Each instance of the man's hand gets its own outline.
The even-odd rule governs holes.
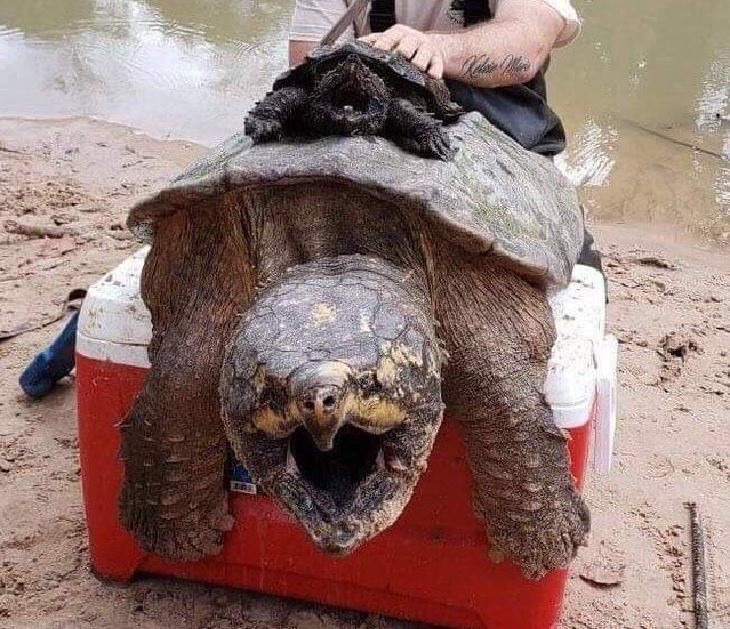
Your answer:
[[[434,34],[420,32],[408,26],[397,24],[383,32],[370,34],[360,39],[381,50],[394,51],[400,54],[422,71],[427,73],[435,79],[441,79],[444,71],[444,52],[440,44],[440,39]]]
[[[362,39],[377,48],[397,52],[436,79],[445,78],[457,80],[476,87],[489,88],[522,84],[531,80],[543,65],[565,25],[565,19],[548,4],[539,0],[500,0],[494,17],[491,21],[466,28],[459,32],[442,33],[436,32],[421,32],[404,25],[395,25],[384,32],[367,35]],[[308,52],[315,48],[316,42],[290,41],[290,61],[292,65],[302,62]]]
[[[500,0],[494,19],[453,33],[421,32],[404,25],[396,25],[384,32],[371,34],[361,39],[378,48],[397,52],[433,77],[454,79],[478,87],[491,88],[525,83],[533,78],[548,56],[564,26],[564,20],[548,3],[532,0]]]

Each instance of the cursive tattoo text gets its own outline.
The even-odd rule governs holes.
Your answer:
[[[471,78],[478,78],[500,73],[505,75],[520,76],[530,70],[530,63],[524,56],[518,55],[508,54],[500,61],[493,60],[490,55],[474,55],[470,57],[463,63],[462,68],[463,76]]]

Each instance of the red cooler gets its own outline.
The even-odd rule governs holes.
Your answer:
[[[149,368],[146,347],[151,335],[150,316],[139,295],[139,279],[146,251],[141,250],[91,287],[80,316],[77,349],[78,418],[82,479],[92,564],[99,576],[126,581],[141,573],[164,575],[245,589],[451,627],[502,629],[549,629],[557,626],[568,572],[556,570],[537,583],[525,579],[512,563],[493,564],[488,557],[488,539],[472,511],[472,481],[457,420],[447,415],[437,439],[428,468],[404,512],[395,525],[344,559],[325,555],[312,544],[301,528],[270,499],[258,493],[240,466],[231,465],[229,505],[236,524],[226,536],[222,554],[193,563],[173,563],[142,551],[119,521],[117,504],[123,468],[118,456],[120,441],[118,425],[130,408]],[[558,424],[569,431],[573,473],[582,487],[592,437],[595,467],[608,471],[615,419],[616,341],[604,333],[604,284],[599,272],[578,265],[568,288],[550,295],[558,332],[545,387],[545,395],[554,410]]]

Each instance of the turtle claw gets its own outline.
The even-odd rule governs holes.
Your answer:
[[[227,511],[227,502],[225,498],[209,513],[193,508],[181,518],[170,520],[154,516],[140,509],[131,509],[121,514],[125,525],[131,531],[144,551],[155,554],[170,560],[187,562],[200,560],[205,557],[219,554],[223,547],[223,534],[233,529],[234,519]]]
[[[450,138],[447,132],[440,128],[435,128],[417,138],[412,137],[400,136],[394,139],[398,145],[402,147],[406,151],[427,157],[439,159],[443,161],[449,161],[454,157],[456,150],[451,144]]]
[[[253,116],[249,116],[245,121],[244,126],[245,134],[252,138],[255,143],[270,142],[280,140],[283,134],[283,124],[278,120],[274,120],[266,118],[260,118]]]
[[[489,523],[490,555],[495,561],[509,556],[522,570],[526,577],[539,581],[548,571],[566,568],[577,553],[579,547],[585,544],[590,524],[589,512],[579,494],[573,488],[565,488],[571,494],[560,502],[562,508],[538,511],[530,513],[504,514],[498,519]]]
[[[419,144],[421,145],[423,154],[430,156],[435,157],[444,161],[450,161],[454,156],[457,150],[451,144],[451,140],[447,132],[441,128],[437,128],[423,138]]]

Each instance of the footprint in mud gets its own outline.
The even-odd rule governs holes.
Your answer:
[[[661,381],[666,382],[671,381],[679,377],[690,355],[703,353],[703,349],[698,340],[694,335],[684,332],[670,332],[663,337],[659,342],[659,347],[658,352],[662,360],[662,368]]]
[[[7,474],[21,467],[27,467],[32,456],[32,451],[24,444],[20,438],[14,437],[8,440],[0,440],[0,473]]]
[[[730,482],[730,459],[727,458],[720,455],[714,455],[716,456],[711,456],[706,459],[709,465],[723,474]]]

